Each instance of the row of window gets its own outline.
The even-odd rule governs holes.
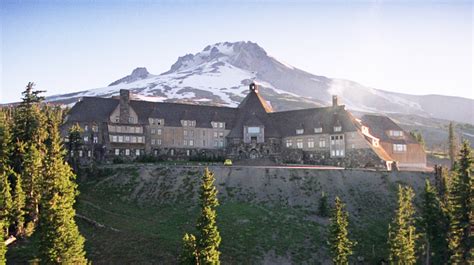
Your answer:
[[[215,128],[225,128],[225,123],[223,122],[211,122],[212,127]]]
[[[393,151],[396,152],[406,152],[407,148],[408,147],[404,144],[393,144]]]
[[[181,120],[181,123],[183,127],[195,127],[196,125],[196,121],[194,120]]]
[[[331,137],[331,145],[340,145],[344,144],[344,136],[342,135],[334,135],[332,136]]]
[[[397,130],[390,130],[389,132],[389,136],[394,137],[403,137],[403,131]]]
[[[143,136],[132,136],[114,135],[110,135],[109,137],[110,142],[115,143],[144,143],[144,139],[145,140]]]
[[[94,132],[98,132],[98,126],[96,125],[92,125],[91,128],[92,131]],[[85,124],[87,125],[84,125],[84,131],[87,132],[89,131],[89,125]]]
[[[84,154],[83,150],[78,150],[78,155],[79,157],[83,157],[84,155]],[[92,152],[91,150],[87,150],[86,153],[87,157],[91,157],[92,156]],[[74,151],[70,151],[70,156],[73,157],[74,157],[75,153],[74,155]]]
[[[119,123],[120,121],[120,116],[116,116],[112,118],[115,123]],[[133,117],[129,117],[128,120],[129,123],[136,123],[136,119]]]
[[[304,143],[303,139],[296,139],[296,143],[295,147],[299,149],[301,149],[304,147]],[[307,141],[307,148],[314,148],[315,146],[314,138],[308,138]],[[326,141],[324,138],[320,138],[319,141],[319,147],[321,148],[325,148],[326,146]],[[295,142],[291,139],[286,139],[286,147],[289,148],[293,147],[293,142]]]
[[[114,151],[114,153],[117,157],[118,156],[122,154],[128,156],[134,153],[135,156],[139,156],[144,154],[144,150],[142,149],[135,149],[135,152],[131,151],[131,149],[120,149],[116,148]]]
[[[130,133],[141,134],[143,133],[143,129],[142,127],[130,126],[109,125],[108,128],[109,132],[126,133]]]
[[[183,146],[188,146],[192,147],[195,146],[195,140],[191,139],[184,139],[183,142]],[[214,147],[224,147],[224,140],[222,139],[220,140],[214,140]],[[160,139],[151,139],[151,145],[154,146],[158,145],[162,145],[162,140]],[[203,146],[206,146],[206,140],[203,140],[202,143]],[[173,139],[173,143],[174,145],[174,141]]]
[[[304,129],[296,129],[296,133],[297,135],[301,135],[304,134]],[[342,127],[340,126],[336,126],[332,129],[334,129],[334,132],[338,132],[342,131]],[[314,133],[322,133],[322,127],[316,127],[318,128],[314,128]]]
[[[153,125],[164,125],[164,119],[150,118],[149,119],[149,123]]]
[[[155,135],[162,135],[162,129],[158,128],[159,129],[152,128],[151,130],[151,134],[153,135],[157,134]]]
[[[98,138],[99,137],[96,136],[92,137],[93,144],[94,143],[98,143]],[[89,141],[89,136],[85,136],[83,137],[84,143],[88,143]]]

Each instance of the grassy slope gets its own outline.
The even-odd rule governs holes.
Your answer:
[[[182,236],[186,232],[194,232],[194,226],[198,211],[192,199],[197,191],[196,171],[189,171],[180,185],[178,194],[171,194],[169,186],[164,182],[153,188],[157,190],[158,203],[142,199],[139,194],[131,195],[140,184],[138,170],[134,168],[120,169],[120,175],[128,177],[111,181],[112,170],[80,183],[80,194],[76,208],[79,215],[85,216],[107,226],[107,228],[99,228],[81,219],[77,219],[81,231],[86,238],[86,248],[89,258],[96,264],[174,264],[179,254]],[[317,217],[314,208],[275,203],[257,203],[250,200],[235,199],[244,192],[234,187],[224,186],[221,182],[218,186],[225,195],[218,209],[218,225],[222,238],[221,251],[223,264],[260,264],[265,261],[271,263],[316,264],[327,259],[327,252],[325,248],[325,238],[327,219]],[[367,262],[378,262],[387,254],[386,241],[387,225],[390,219],[393,205],[379,204],[388,198],[395,199],[396,182],[386,182],[390,194],[381,195],[356,187],[349,190],[352,208],[350,216],[352,222],[351,229],[353,237],[357,239],[356,255],[364,257]],[[37,239],[11,249],[8,254],[10,262],[18,264],[34,257],[36,252]],[[304,184],[303,193],[311,193],[320,191],[320,185],[316,180]],[[298,181],[293,176],[290,180]],[[253,197],[250,192],[246,196]]]

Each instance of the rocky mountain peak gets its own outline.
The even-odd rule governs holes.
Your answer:
[[[108,85],[110,86],[119,85],[117,84],[124,83],[128,83],[143,79],[147,78],[150,74],[145,67],[138,67],[134,69],[131,74],[115,81]]]

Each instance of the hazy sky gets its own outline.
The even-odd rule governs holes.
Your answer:
[[[314,74],[349,79],[371,87],[387,90],[415,94],[441,94],[474,98],[473,75],[473,1],[435,1],[191,1],[166,1],[158,3],[154,1],[1,1],[0,102],[9,102],[17,100],[28,81],[35,81],[37,89],[47,90],[49,95],[101,87],[130,73],[135,67],[144,66],[154,75],[167,71],[180,55],[201,51],[206,45],[218,42],[248,40],[258,43],[273,57]]]

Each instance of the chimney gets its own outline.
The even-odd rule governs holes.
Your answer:
[[[121,89],[120,92],[120,123],[128,123],[129,121],[130,113],[130,109],[129,105],[130,101],[130,91],[125,89]]]
[[[338,97],[337,95],[333,95],[332,98],[332,106],[335,107],[339,105]]]

